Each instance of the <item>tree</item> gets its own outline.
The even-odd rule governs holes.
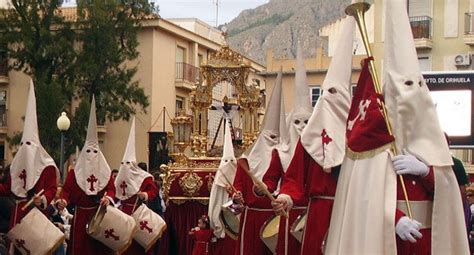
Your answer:
[[[2,10],[0,14],[0,42],[7,58],[12,59],[9,68],[22,72],[32,77],[35,87],[37,102],[38,122],[42,144],[56,159],[59,154],[59,132],[56,126],[56,120],[62,110],[67,106],[74,91],[72,87],[59,82],[68,78],[75,64],[76,54],[73,48],[75,35],[71,27],[71,23],[66,21],[58,12],[59,0],[40,1],[34,0],[11,0],[12,9]]]
[[[113,121],[122,119],[127,120],[138,111],[146,111],[149,101],[138,81],[132,80],[138,68],[132,63],[140,56],[137,50],[138,42],[137,37],[141,20],[154,12],[154,7],[145,0],[138,0],[118,2],[114,0],[100,0],[78,1],[77,19],[66,20],[59,7],[59,0],[12,0],[12,9],[0,11],[0,45],[6,45],[8,58],[14,60],[9,68],[29,74],[35,83],[35,90],[37,97],[38,122],[42,144],[54,158],[59,159],[59,132],[56,127],[56,120],[62,110],[70,110],[71,103],[76,100],[80,101],[79,106],[69,114],[72,124],[67,134],[69,138],[66,145],[67,152],[72,153],[76,146],[82,147],[86,129],[91,97],[95,95],[97,101],[99,124],[106,120]]]
[[[137,36],[142,18],[152,14],[153,8],[146,0],[140,0],[120,2],[113,0],[88,0],[78,2],[78,26],[82,32],[77,36],[82,45],[78,58],[79,65],[77,69],[79,95],[89,99],[95,94],[96,99],[99,122],[103,122],[106,118],[111,121],[122,119],[128,120],[136,111],[134,107],[138,107],[145,111],[149,103],[142,88],[139,87],[139,81],[131,81],[137,70],[136,66],[129,64],[138,58],[139,54],[137,50],[138,42]]]

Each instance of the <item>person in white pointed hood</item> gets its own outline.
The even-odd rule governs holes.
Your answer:
[[[94,96],[92,100],[86,140],[83,148],[79,155],[74,169],[70,171],[64,184],[63,189],[57,204],[58,209],[60,210],[70,204],[75,205],[75,211],[74,220],[71,227],[71,232],[70,243],[68,246],[68,254],[113,254],[112,250],[90,236],[86,232],[86,226],[90,221],[98,209],[99,204],[105,206],[110,205],[115,197],[115,188],[110,168],[104,156],[100,150],[97,133],[96,112],[96,106]]]
[[[280,142],[273,151],[272,158],[269,168],[263,178],[263,185],[256,186],[255,193],[262,195],[264,189],[268,189],[272,192],[278,193],[279,187],[291,161],[295,149],[301,134],[305,128],[311,115],[312,108],[310,100],[309,88],[307,84],[306,69],[304,64],[303,50],[299,42],[297,50],[295,81],[295,92],[294,105],[292,110],[287,118],[285,118],[284,106],[280,118]],[[300,251],[300,242],[294,236],[290,234],[290,227],[299,215],[304,212],[307,203],[305,201],[295,206],[289,213],[289,217],[284,220],[280,220],[280,229],[279,233],[284,233],[278,235],[278,241],[276,251],[277,254],[298,254]]]
[[[116,198],[121,201],[121,210],[130,216],[134,211],[139,206],[138,202],[146,202],[155,199],[158,193],[158,188],[155,183],[152,175],[137,166],[135,144],[135,118],[134,116],[132,123],[128,140],[123,158],[119,170],[118,174],[115,180]],[[145,254],[145,249],[134,240],[130,247],[121,254]]]
[[[299,41],[297,49],[295,79],[295,88],[294,103],[292,111],[288,114],[287,120],[289,129],[290,141],[289,140],[290,145],[288,153],[281,150],[280,155],[285,172],[292,158],[296,145],[312,114],[313,110],[311,103],[310,91],[307,80],[306,67],[305,69],[303,50],[301,43]]]
[[[218,238],[217,245],[221,245],[224,247],[229,247],[228,242],[234,242],[226,234],[222,223],[219,218],[219,215],[222,209],[223,204],[229,201],[229,195],[226,189],[234,180],[236,172],[237,163],[234,152],[232,141],[232,137],[230,129],[230,122],[225,122],[225,133],[224,138],[223,153],[218,170],[217,170],[211,190],[208,210],[208,214],[210,222],[210,228],[214,230],[214,235]]]
[[[35,206],[44,211],[54,197],[56,192],[59,179],[59,172],[54,161],[42,146],[39,138],[37,121],[36,106],[36,101],[33,82],[31,81],[29,89],[28,99],[26,108],[25,119],[22,137],[19,149],[12,161],[10,168],[10,175],[6,184],[0,184],[0,196],[8,196],[12,195],[16,201],[15,207],[11,213],[10,228],[14,227],[26,214],[30,211],[31,207],[24,210],[20,209],[32,198]],[[36,195],[42,190],[44,191],[42,195]]]
[[[466,235],[461,198],[456,179],[451,167],[453,163],[446,140],[440,126],[435,107],[420,71],[417,55],[406,7],[406,1],[400,0],[384,1],[385,12],[384,75],[384,93],[389,119],[393,128],[396,145],[401,154],[392,158],[395,174],[404,176],[413,218],[409,219],[401,185],[397,183],[397,207],[395,215],[398,254],[469,254],[468,240]]]
[[[307,206],[306,223],[301,245],[301,254],[305,255],[322,254],[323,242],[328,231],[338,176],[339,167],[343,160],[345,153],[345,124],[349,111],[351,99],[349,90],[351,83],[352,59],[352,45],[354,33],[355,22],[352,17],[347,17],[344,21],[337,50],[332,60],[322,87],[323,92],[311,116],[307,125],[302,132],[301,137],[297,142],[287,171],[283,178],[278,197],[272,205],[276,213],[280,214],[285,210],[289,210],[296,206],[301,207]],[[298,254],[287,246],[287,251],[283,254]],[[290,221],[295,219],[297,215],[292,215],[290,210]]]
[[[281,132],[280,127],[281,119],[284,113],[283,106],[282,81],[282,75],[281,70],[277,77],[266,112],[260,133],[257,139],[254,143],[237,162],[237,167],[236,174],[233,185],[238,192],[232,194],[235,203],[246,205],[240,220],[241,229],[238,241],[239,243],[237,254],[255,254],[270,255],[272,253],[265,245],[260,238],[260,229],[266,220],[268,220],[273,214],[271,207],[270,200],[266,197],[258,196],[254,191],[254,184],[251,177],[245,172],[249,171],[256,179],[261,181],[269,167],[271,162],[273,149],[279,144]]]

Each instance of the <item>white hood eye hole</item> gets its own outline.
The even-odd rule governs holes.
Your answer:
[[[90,153],[91,151],[92,150],[88,149],[87,148],[86,153]]]
[[[98,150],[96,150],[92,151],[96,154],[98,153]]]
[[[121,162],[122,166],[124,163],[125,162]]]
[[[304,123],[307,124],[308,124],[308,120],[305,120]]]
[[[329,90],[328,88],[328,92],[332,94],[336,94],[337,92],[338,91],[334,88],[330,88]]]
[[[294,124],[298,125],[299,123],[300,125],[300,120],[296,119],[294,122]]]
[[[420,79],[419,84],[419,86],[422,87],[423,85],[423,83]]]
[[[228,162],[230,160],[225,159],[227,160],[224,160],[224,162]]]
[[[404,84],[408,86],[412,86],[414,82],[411,80],[407,80],[407,82],[406,80]]]
[[[20,146],[24,145],[23,144],[23,142],[20,142]]]
[[[27,145],[31,145],[31,142],[29,141],[26,142]]]
[[[275,135],[270,135],[271,140],[272,139],[276,139],[278,137]]]
[[[127,161],[126,164],[130,164],[130,161]]]

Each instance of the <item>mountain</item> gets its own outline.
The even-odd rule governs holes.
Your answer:
[[[300,40],[304,48],[305,57],[314,56],[317,47],[323,45],[324,41],[317,35],[320,28],[344,16],[344,8],[350,4],[350,0],[270,0],[270,2],[254,9],[244,10],[232,21],[225,25],[229,35],[228,40],[231,47],[244,54],[262,63],[265,63],[267,50],[274,49],[275,57],[282,58],[294,58],[296,54],[296,49],[297,41]]]

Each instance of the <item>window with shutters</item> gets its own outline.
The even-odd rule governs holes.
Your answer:
[[[310,87],[310,91],[311,103],[313,107],[315,106],[318,100],[321,95],[321,88],[318,86],[313,86],[315,87]]]

